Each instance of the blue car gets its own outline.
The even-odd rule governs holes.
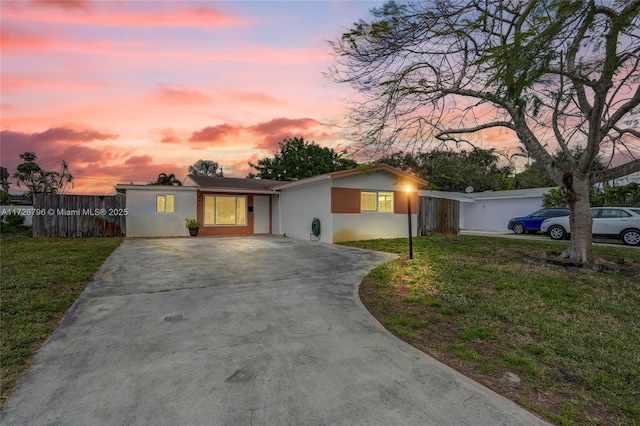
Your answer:
[[[542,222],[546,219],[553,217],[569,216],[569,208],[543,208],[523,217],[511,218],[508,223],[508,229],[517,234],[522,234],[526,232],[532,233],[539,232]]]

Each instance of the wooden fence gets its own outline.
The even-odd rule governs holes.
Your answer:
[[[34,194],[33,237],[47,237],[51,236],[68,237],[106,237],[125,236],[127,211],[126,206],[126,199],[124,195],[106,196],[76,195],[42,194]]]
[[[422,236],[438,234],[459,234],[460,201],[441,198],[427,197],[420,196],[418,203],[418,235]]]

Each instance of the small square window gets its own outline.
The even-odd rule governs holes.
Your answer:
[[[361,211],[377,211],[377,192],[369,192],[361,191]]]
[[[156,213],[174,213],[174,195],[156,195]]]

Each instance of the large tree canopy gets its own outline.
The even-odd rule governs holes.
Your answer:
[[[359,91],[350,116],[362,147],[409,150],[436,142],[479,143],[488,132],[511,134],[562,188],[571,210],[572,243],[565,256],[588,264],[594,261],[591,245],[591,218],[589,212],[589,188],[593,183],[613,179],[640,170],[638,116],[640,100],[640,0],[623,1],[585,0],[485,0],[481,1],[431,0],[405,4],[387,3],[381,8],[372,10],[373,18],[370,22],[361,21],[333,44],[337,64],[331,75],[336,81],[350,84]],[[590,167],[598,154],[625,160],[623,164],[596,171]],[[570,161],[558,164],[552,155],[560,149]],[[570,155],[574,147],[583,147],[579,156]]]
[[[400,169],[409,171],[429,182],[428,189],[463,192],[469,188],[473,191],[495,191],[513,189],[514,182],[513,177],[513,169],[509,166],[499,166],[500,159],[493,149],[487,150],[475,148],[470,151],[463,150],[457,151],[436,149],[428,152],[410,153],[399,153],[384,157],[378,161]]]
[[[301,137],[285,138],[280,144],[280,152],[275,154],[273,158],[268,157],[258,160],[257,164],[249,163],[249,165],[257,170],[258,174],[249,174],[248,178],[255,178],[281,180],[285,181],[306,178],[326,173],[354,168],[358,166],[356,162],[344,157],[344,153],[339,153],[330,148],[320,146],[312,142],[307,142]]]

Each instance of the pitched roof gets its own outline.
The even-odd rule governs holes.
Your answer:
[[[429,182],[412,174],[383,163],[371,166],[359,167],[347,170],[332,172],[296,181],[279,182],[272,188],[278,189],[300,185],[330,179],[337,179],[345,177],[363,174],[367,174],[379,171],[384,171],[399,177],[408,179],[416,183],[417,187],[427,186]]]
[[[291,181],[281,181],[265,179],[254,179],[222,177],[188,175],[187,178],[194,182],[198,187],[205,189],[246,190],[264,191],[277,190],[285,187],[294,186],[330,179],[335,179],[362,174],[366,174],[379,171],[384,171],[399,177],[409,179],[414,182],[419,187],[428,185],[428,182],[414,175],[393,167],[386,164],[378,164],[373,166],[359,167],[353,169],[327,173],[303,179]]]

